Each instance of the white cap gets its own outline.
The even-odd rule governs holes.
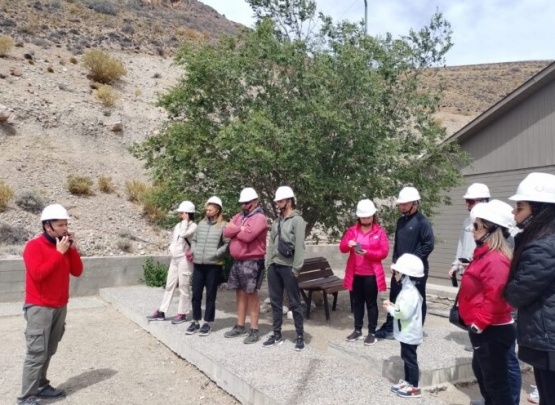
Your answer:
[[[182,201],[176,211],[180,213],[195,213],[195,208],[194,204],[190,201]]]
[[[55,220],[69,220],[70,217],[66,209],[62,205],[58,204],[53,204],[45,207],[42,212],[40,220],[42,221]]]
[[[514,209],[508,204],[499,200],[490,200],[492,201],[477,204],[473,207],[470,213],[471,219],[473,223],[478,218],[488,221],[505,228],[510,229],[514,228],[516,225],[512,211]]]
[[[415,255],[406,253],[399,257],[397,261],[391,266],[394,270],[411,277],[424,277],[424,265],[421,259]]]
[[[535,172],[527,175],[527,176],[519,185],[516,194],[510,197],[509,200],[516,201],[545,202],[543,203],[555,203],[555,175],[544,173]]]
[[[293,190],[288,186],[280,186],[276,191],[274,201],[279,201],[285,199],[291,198],[295,198],[295,196]]]
[[[480,183],[472,183],[468,188],[465,195],[462,197],[465,199],[482,199],[489,198],[491,197],[489,189],[487,185]]]
[[[360,218],[365,218],[373,216],[376,212],[377,210],[374,204],[371,200],[367,199],[365,199],[358,202],[357,207],[356,216]]]
[[[401,204],[409,202],[418,201],[421,199],[420,195],[417,189],[413,187],[404,187],[400,192],[396,202],[397,204]]]
[[[206,204],[214,204],[220,206],[223,210],[223,205],[221,200],[220,198],[216,196],[212,196],[207,200]]]
[[[241,191],[239,199],[239,203],[243,203],[252,201],[258,199],[258,195],[254,189],[249,187],[245,188]]]

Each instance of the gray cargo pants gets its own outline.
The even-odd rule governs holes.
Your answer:
[[[22,389],[22,395],[17,399],[21,400],[31,397],[36,396],[41,388],[49,384],[49,381],[46,376],[51,357],[56,353],[59,341],[61,340],[65,329],[65,322],[67,311],[67,307],[55,308],[36,306],[31,306],[24,309],[24,316],[27,322],[25,334],[26,342],[26,355],[23,368]]]

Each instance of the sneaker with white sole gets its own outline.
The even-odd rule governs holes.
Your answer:
[[[159,310],[156,310],[152,315],[148,315],[146,318],[150,321],[165,321],[165,313]]]
[[[171,323],[174,324],[179,324],[187,322],[187,316],[184,314],[178,314],[172,319]]]
[[[33,397],[29,397],[29,398],[18,400],[17,405],[40,405],[40,404],[39,400]]]
[[[267,348],[280,345],[283,343],[283,340],[281,335],[272,334],[263,344],[263,347]]]
[[[192,335],[196,333],[200,330],[200,324],[197,322],[193,321],[187,329],[186,332],[187,335]]]
[[[410,384],[408,384],[403,388],[399,389],[396,393],[399,397],[408,398],[420,398],[421,396],[421,389],[418,387],[414,387]]]
[[[346,340],[349,342],[353,342],[357,340],[359,340],[363,338],[363,336],[362,332],[358,330],[354,330],[351,334],[346,337]]]
[[[539,404],[540,403],[540,399],[538,390],[536,386],[535,385],[531,385],[531,387],[533,390],[527,397],[528,401],[535,404]]]
[[[304,350],[305,348],[305,344],[303,335],[298,335],[296,339],[295,348],[295,350],[299,352]]]
[[[392,384],[390,388],[391,388],[391,391],[395,393],[399,390],[406,387],[406,386],[410,384],[401,378],[397,384]]]
[[[367,346],[371,346],[377,343],[377,339],[375,338],[374,334],[369,333],[365,339],[364,341],[364,345]]]
[[[199,331],[199,336],[207,336],[210,334],[211,330],[210,324],[205,322],[202,326]]]

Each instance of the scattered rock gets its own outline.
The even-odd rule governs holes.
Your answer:
[[[11,69],[10,67],[10,74],[13,76],[17,77],[21,77],[23,75],[22,71],[18,68],[16,68],[12,67]]]
[[[111,129],[112,132],[119,132],[123,131],[123,124],[119,121],[112,124]]]

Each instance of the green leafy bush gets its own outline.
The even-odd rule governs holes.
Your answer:
[[[144,277],[144,281],[147,286],[158,287],[164,287],[166,282],[167,275],[169,267],[168,265],[161,263],[157,261],[155,262],[150,256],[143,265]]]

